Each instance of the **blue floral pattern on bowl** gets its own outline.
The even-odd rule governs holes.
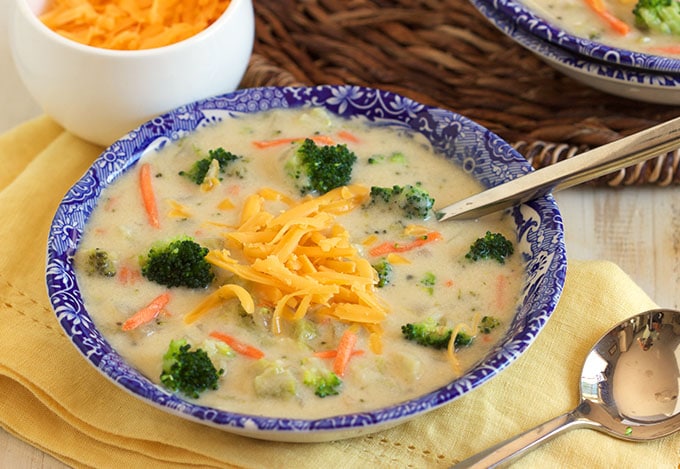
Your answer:
[[[491,4],[497,10],[513,20],[516,24],[533,35],[578,54],[602,61],[611,65],[618,65],[645,70],[669,73],[680,73],[680,58],[675,58],[619,48],[601,43],[590,39],[573,35],[535,14],[520,1],[510,0],[491,0]]]
[[[169,392],[153,382],[126,363],[102,336],[84,306],[74,271],[73,258],[88,219],[103,189],[137,162],[147,152],[152,152],[202,127],[246,113],[254,113],[273,108],[322,107],[344,118],[364,116],[376,125],[402,126],[420,132],[429,139],[435,149],[488,187],[523,175],[532,169],[527,161],[494,133],[455,113],[430,107],[394,93],[355,86],[319,86],[315,87],[264,88],[246,89],[188,104],[151,120],[132,131],[105,150],[84,175],[68,192],[57,209],[49,234],[46,276],[49,297],[57,318],[69,338],[86,359],[108,378],[134,395],[155,406],[183,417],[232,432],[257,438],[286,441],[322,441],[360,435],[389,427],[445,404],[471,391],[503,370],[529,347],[556,307],[565,280],[566,262],[561,215],[552,197],[546,196],[513,209],[512,214],[517,225],[517,245],[525,261],[527,274],[522,301],[509,331],[499,344],[478,365],[444,387],[412,400],[374,411],[316,419],[271,418],[225,411],[198,405]]]

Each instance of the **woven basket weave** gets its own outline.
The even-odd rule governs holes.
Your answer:
[[[279,86],[347,83],[390,90],[424,103],[452,110],[485,126],[512,144],[537,169],[680,115],[680,108],[632,101],[591,89],[557,72],[496,29],[465,0],[254,0],[256,19],[256,41],[252,58],[242,86]],[[648,184],[667,185],[680,183],[680,151],[675,151],[593,181],[600,185],[619,186]]]

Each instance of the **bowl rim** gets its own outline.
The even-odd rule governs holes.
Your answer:
[[[321,106],[340,116],[347,117],[360,114],[395,125],[420,126],[440,134],[447,129],[472,147],[457,151],[454,143],[444,135],[441,139],[442,150],[455,152],[467,172],[474,173],[483,185],[491,186],[533,170],[530,164],[506,142],[484,127],[454,112],[428,106],[389,91],[350,85],[321,85],[312,87],[270,87],[243,89],[190,103],[150,120],[107,148],[62,199],[51,224],[47,246],[46,281],[49,298],[59,324],[87,361],[114,383],[146,402],[185,418],[247,436],[271,440],[305,442],[343,438],[392,426],[452,401],[481,385],[511,364],[531,345],[556,308],[564,285],[567,264],[562,219],[553,197],[548,195],[511,209],[518,230],[518,247],[522,242],[529,251],[523,253],[527,276],[524,293],[535,296],[536,304],[520,306],[506,335],[478,365],[446,385],[413,399],[374,410],[311,419],[264,417],[214,409],[190,402],[152,382],[124,362],[96,328],[85,308],[78,289],[72,263],[85,224],[103,188],[136,164],[142,156],[219,119],[220,115],[259,111],[273,108]],[[476,144],[490,153],[483,165],[475,167],[476,150],[481,151]],[[367,108],[375,106],[375,115],[368,116]],[[540,250],[543,244],[551,248]]]
[[[520,26],[514,19],[495,7],[496,2],[501,0],[470,0],[473,5],[496,27],[523,47],[536,54],[546,61],[552,62],[584,75],[618,84],[625,83],[640,89],[672,91],[680,91],[680,74],[669,73],[630,67],[604,62],[579,55],[554,43],[544,39]]]
[[[81,43],[63,36],[47,26],[39,19],[39,15],[29,5],[30,0],[14,0],[16,14],[20,14],[36,31],[48,40],[75,51],[95,56],[108,57],[119,59],[143,59],[154,56],[178,52],[191,47],[196,43],[202,42],[215,34],[217,30],[221,28],[223,24],[229,22],[240,8],[240,3],[252,3],[252,0],[231,0],[228,6],[218,19],[207,27],[195,34],[178,42],[154,48],[129,50],[111,49],[93,46]]]
[[[644,70],[669,73],[680,73],[680,57],[676,58],[657,54],[635,51],[618,47],[575,35],[549,21],[533,11],[519,0],[491,0],[492,6],[512,19],[515,23],[530,33],[558,46],[569,50],[579,55],[590,57],[606,63]]]

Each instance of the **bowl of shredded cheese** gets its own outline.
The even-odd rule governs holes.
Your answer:
[[[251,0],[197,0],[191,1],[163,0],[123,1],[83,0],[75,2],[62,0],[16,0],[10,31],[11,50],[19,74],[30,93],[48,115],[73,134],[96,144],[107,146],[138,125],[152,117],[187,102],[236,89],[244,74],[252,51],[254,36],[254,14]]]

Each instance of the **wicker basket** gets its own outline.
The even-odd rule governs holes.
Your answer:
[[[465,0],[254,0],[256,19],[256,41],[253,56],[242,86],[280,86],[348,83],[391,90],[424,103],[452,110],[480,123],[508,141],[537,168],[542,167],[680,115],[680,108],[628,100],[591,89],[557,72],[497,30]],[[666,185],[680,183],[680,151],[676,151],[598,179],[595,184],[617,186],[649,184]]]

